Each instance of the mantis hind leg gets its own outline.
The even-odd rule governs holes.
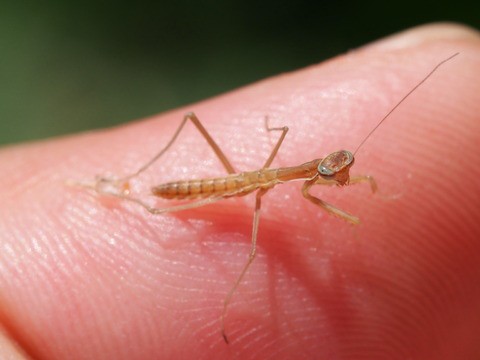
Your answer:
[[[163,149],[159,151],[156,155],[143,165],[136,171],[130,174],[117,179],[110,179],[101,177],[97,178],[97,183],[112,183],[118,185],[122,188],[128,188],[128,181],[133,178],[139,175],[146,170],[164,155],[169,150],[176,140],[183,129],[186,123],[190,120],[195,126],[207,142],[221,162],[229,174],[235,173],[235,170],[226,156],[205,128],[198,118],[193,112],[189,112],[184,116],[182,121],[170,140]]]
[[[127,180],[134,177],[138,175],[147,169],[161,157],[165,152],[169,150],[183,129],[187,121],[190,120],[195,126],[207,142],[221,162],[229,174],[235,173],[235,170],[226,156],[205,128],[198,118],[193,112],[188,112],[184,117],[182,121],[172,137],[165,147],[159,152],[149,161],[132,174],[125,177],[123,179]]]

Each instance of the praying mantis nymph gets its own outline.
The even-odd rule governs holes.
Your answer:
[[[350,176],[349,172],[354,163],[354,156],[375,131],[390,115],[399,106],[442,65],[455,57],[457,53],[447,58],[439,63],[420,81],[382,118],[357,147],[353,153],[346,150],[340,150],[332,153],[322,158],[315,159],[297,166],[277,168],[269,168],[278,152],[288,131],[288,127],[270,128],[266,122],[267,131],[280,131],[281,135],[268,158],[260,170],[237,173],[226,156],[204,127],[196,115],[192,112],[186,114],[169,142],[149,161],[132,174],[118,178],[97,177],[93,183],[79,184],[92,189],[99,194],[114,196],[138,204],[154,215],[196,208],[228,198],[243,196],[256,191],[250,252],[247,261],[224,300],[222,312],[220,318],[222,335],[226,343],[229,342],[225,329],[225,322],[228,306],[235,292],[256,256],[257,238],[259,223],[262,197],[275,186],[294,180],[303,180],[302,194],[307,200],[320,207],[327,212],[353,224],[359,224],[358,218],[310,194],[310,189],[315,185],[335,185],[342,186],[356,183],[367,182],[374,193],[377,189],[377,185],[373,177],[368,175]],[[170,200],[190,200],[190,202],[163,208],[152,207],[138,198],[131,197],[129,181],[145,171],[163,155],[173,144],[188,121],[194,125],[205,139],[223,165],[229,175],[224,177],[176,181],[157,185],[151,188],[151,193],[155,196]]]

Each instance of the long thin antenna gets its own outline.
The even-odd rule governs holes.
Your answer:
[[[387,113],[382,119],[370,132],[359,145],[356,149],[353,154],[355,155],[357,152],[363,145],[371,136],[384,121],[415,91],[441,66],[455,57],[460,54],[457,52],[446,59],[442,61],[438,64],[414,87]]]

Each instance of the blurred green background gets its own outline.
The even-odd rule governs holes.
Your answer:
[[[445,5],[440,2],[338,1],[244,1],[159,1],[155,2],[93,1],[76,2],[70,1],[21,2],[2,3],[0,16],[0,144],[4,144],[42,138],[89,129],[109,126],[157,113],[209,97],[278,73],[300,68],[409,27],[433,21],[457,21],[478,28],[480,24],[480,1],[456,1]]]

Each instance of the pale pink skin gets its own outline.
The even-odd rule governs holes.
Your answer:
[[[306,69],[272,78],[203,102],[114,129],[5,148],[0,153],[0,257],[2,358],[80,359],[471,359],[480,353],[478,330],[480,323],[480,164],[478,158],[480,143],[480,43],[478,34],[467,28],[444,24],[414,29]],[[373,174],[381,192],[373,196],[366,184],[343,188],[315,187],[314,194],[361,218],[362,225],[354,226],[326,213],[301,197],[300,182],[279,186],[264,195],[260,224],[258,256],[232,300],[225,324],[231,343],[227,346],[221,337],[219,319],[223,300],[243,266],[249,250],[254,199],[252,195],[181,213],[154,216],[135,205],[65,185],[65,180],[92,180],[97,173],[123,175],[136,169],[167,142],[186,111],[195,112],[238,170],[254,170],[263,164],[279,134],[264,132],[263,117],[268,114],[272,126],[289,125],[290,131],[272,166],[296,165],[341,149],[352,150],[388,110],[441,60],[459,51],[461,55],[445,65],[392,115],[358,153],[351,174]],[[164,181],[222,175],[226,173],[197,131],[189,124],[172,150],[153,169],[133,183],[134,190],[144,189]]]

